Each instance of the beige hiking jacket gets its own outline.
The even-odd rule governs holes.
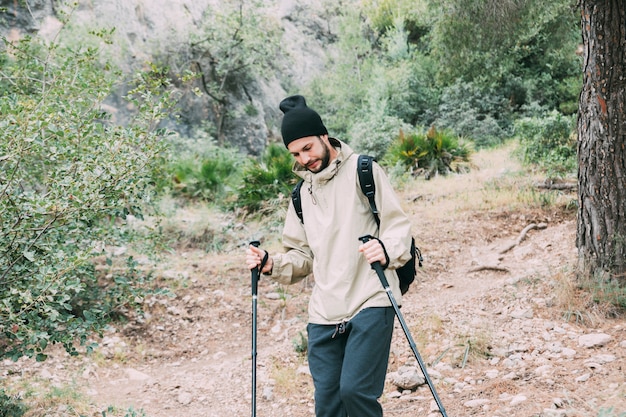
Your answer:
[[[336,324],[345,320],[349,320],[364,308],[390,306],[390,302],[375,272],[358,249],[360,244],[359,237],[368,234],[379,238],[383,243],[389,258],[389,265],[384,271],[398,304],[402,302],[398,279],[393,270],[410,260],[411,224],[381,167],[374,162],[373,171],[376,190],[375,199],[380,215],[380,233],[366,198],[360,189],[356,167],[358,157],[346,143],[331,138],[331,144],[338,149],[338,156],[327,168],[318,173],[311,173],[296,163],[293,171],[304,179],[301,191],[302,210],[304,222],[300,222],[291,201],[288,211],[283,232],[284,253],[273,255],[272,278],[283,284],[292,284],[313,273],[315,283],[309,303],[309,322],[317,324]]]

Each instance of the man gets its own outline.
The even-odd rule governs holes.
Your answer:
[[[281,131],[284,143],[295,159],[294,172],[304,180],[301,192],[303,223],[290,202],[283,233],[284,253],[269,255],[261,272],[284,284],[294,283],[313,273],[315,284],[309,301],[308,344],[308,359],[315,389],[316,417],[379,417],[383,415],[378,398],[382,395],[386,373],[394,320],[394,312],[388,297],[370,264],[380,260],[396,300],[401,301],[399,282],[394,270],[410,260],[411,224],[381,167],[374,162],[373,171],[376,189],[375,196],[380,218],[380,230],[359,185],[356,166],[358,157],[346,143],[330,137],[318,113],[308,107],[304,97],[297,95],[285,98],[279,105],[284,114]],[[246,262],[250,269],[257,268],[268,253],[262,249],[251,246],[247,249]],[[357,238],[368,234],[377,237],[362,245]]]

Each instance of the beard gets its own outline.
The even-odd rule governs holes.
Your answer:
[[[309,163],[306,167],[310,172],[317,173],[322,171],[329,166],[330,162],[330,149],[322,139],[319,136],[318,139],[322,145],[323,151],[321,157],[312,162],[322,161],[317,169],[312,169],[308,166],[312,165]]]

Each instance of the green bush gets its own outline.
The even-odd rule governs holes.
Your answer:
[[[7,394],[4,389],[0,389],[0,417],[20,417],[24,415],[26,411],[26,406],[21,402],[19,398],[14,397]]]
[[[180,195],[192,198],[215,202],[219,202],[229,192],[233,191],[240,176],[240,159],[235,152],[228,149],[216,148],[214,154],[210,157],[201,158],[196,156],[180,159],[173,163],[171,169],[171,175],[173,183],[172,189],[175,195]]]
[[[241,208],[248,212],[256,212],[282,204],[287,205],[286,197],[290,197],[292,188],[298,180],[292,170],[294,159],[284,146],[277,144],[271,144],[266,149],[260,162],[251,159],[243,171],[242,183],[237,191],[237,195],[232,205],[237,208]]]
[[[537,165],[553,173],[562,174],[570,173],[576,169],[576,143],[574,133],[575,116],[565,116],[557,111],[552,111],[542,116],[520,118],[515,123],[515,136],[519,141],[521,146],[518,151],[520,157],[524,163]]]
[[[443,129],[451,130],[458,135],[472,139],[478,149],[500,144],[506,137],[510,136],[511,125],[511,110],[507,98],[495,89],[489,88],[481,88],[474,84],[457,81],[456,83],[444,89],[434,124]]]
[[[353,124],[349,132],[349,142],[356,152],[367,154],[372,156],[379,160],[383,159],[398,131],[403,128],[408,128],[408,125],[399,119],[394,117],[381,115],[378,120],[373,114],[368,118],[362,118]]]
[[[85,344],[93,331],[99,332],[116,313],[133,304],[143,284],[130,279],[126,282],[96,276],[91,260],[107,246],[126,244],[131,237],[122,225],[130,214],[141,218],[143,209],[152,199],[151,185],[161,163],[160,158],[163,146],[163,132],[154,129],[166,109],[167,97],[159,98],[163,91],[163,80],[140,74],[129,96],[138,112],[128,128],[112,125],[100,107],[119,75],[100,62],[99,50],[91,48],[69,47],[59,43],[46,46],[26,37],[23,41],[3,45],[12,53],[0,69],[0,115],[0,283],[0,357],[18,358],[23,355],[45,361],[47,345],[61,343],[70,354],[77,354],[76,343]],[[104,290],[112,299],[87,295],[94,284]]]
[[[432,127],[425,133],[412,133],[407,135],[402,130],[387,153],[386,158],[381,162],[385,165],[392,166],[400,164],[415,175],[424,174],[427,180],[436,174],[445,175],[452,172],[462,172],[468,169],[470,157],[473,151],[469,143],[464,141],[448,130],[438,130]]]

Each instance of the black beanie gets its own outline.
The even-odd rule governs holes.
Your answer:
[[[311,108],[307,107],[306,102],[304,97],[300,95],[295,95],[286,98],[281,101],[279,107],[284,114],[281,127],[281,132],[285,146],[297,139],[310,136],[318,136],[328,134],[328,132],[322,121],[320,115]]]

